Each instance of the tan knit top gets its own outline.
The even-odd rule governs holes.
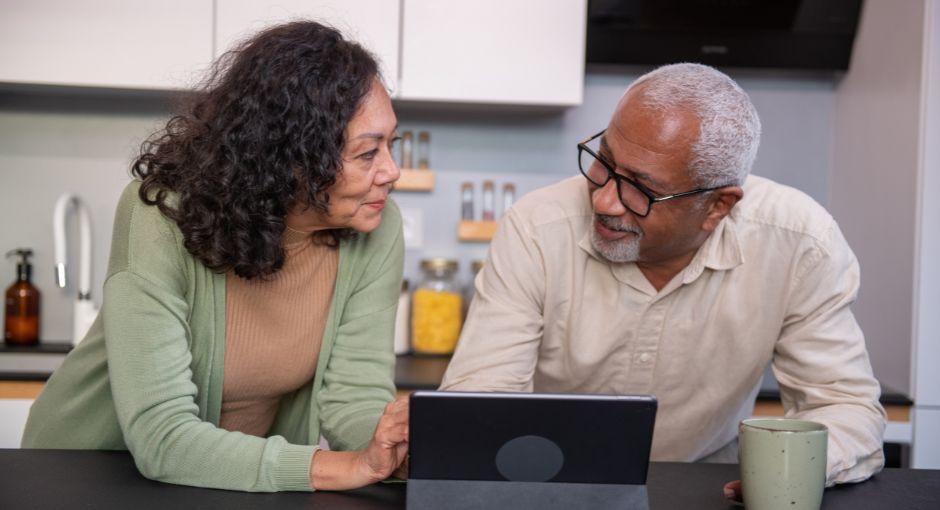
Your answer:
[[[264,437],[273,423],[281,397],[309,383],[315,372],[324,329],[331,305],[338,264],[338,249],[315,241],[310,234],[287,228],[283,239],[286,256],[284,267],[269,278],[246,280],[230,272],[226,276],[226,320],[224,374],[220,428]]]

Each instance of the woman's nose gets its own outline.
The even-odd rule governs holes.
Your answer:
[[[393,157],[390,150],[382,151],[379,171],[376,173],[375,184],[380,186],[386,184],[393,183],[399,179],[400,175],[400,170]]]

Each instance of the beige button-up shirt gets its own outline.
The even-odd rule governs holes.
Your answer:
[[[886,415],[878,400],[880,388],[872,373],[862,333],[850,309],[859,288],[859,268],[855,257],[833,219],[821,206],[800,191],[751,175],[744,186],[744,196],[697,252],[690,264],[658,293],[634,263],[612,264],[598,255],[589,243],[593,210],[584,177],[577,176],[524,196],[502,220],[484,267],[475,280],[476,293],[457,349],[440,388],[450,390],[509,391],[655,395],[659,404],[652,449],[652,460],[692,462],[715,452],[736,438],[738,421],[751,415],[765,365],[772,362],[787,417],[820,421],[829,427],[828,484],[866,479],[883,466],[882,441]]]

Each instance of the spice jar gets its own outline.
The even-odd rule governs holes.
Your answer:
[[[472,221],[474,220],[474,185],[470,182],[463,182],[461,189],[461,220]]]
[[[421,131],[418,135],[418,169],[426,170],[429,169],[429,156],[430,134],[426,131]]]
[[[458,261],[440,258],[422,260],[420,267],[423,273],[423,279],[412,294],[412,347],[415,353],[432,354],[449,354],[453,352],[458,340],[462,323],[462,295],[454,277],[458,267]]]
[[[406,131],[402,134],[401,141],[401,157],[400,168],[407,169],[413,169],[413,135],[411,131]]]
[[[507,214],[509,210],[512,206],[515,200],[515,185],[511,183],[505,183],[502,190],[503,194],[503,204],[502,213],[503,215]]]
[[[482,203],[482,219],[485,221],[490,221],[495,220],[495,210],[494,206],[495,200],[494,181],[487,180],[483,182]]]

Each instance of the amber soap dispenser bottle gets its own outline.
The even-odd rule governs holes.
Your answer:
[[[8,258],[15,256],[20,258],[17,264],[17,280],[6,290],[5,297],[4,342],[9,345],[36,345],[39,341],[40,307],[40,291],[30,282],[32,267],[28,258],[33,255],[32,250],[27,248],[18,248],[5,254]]]

